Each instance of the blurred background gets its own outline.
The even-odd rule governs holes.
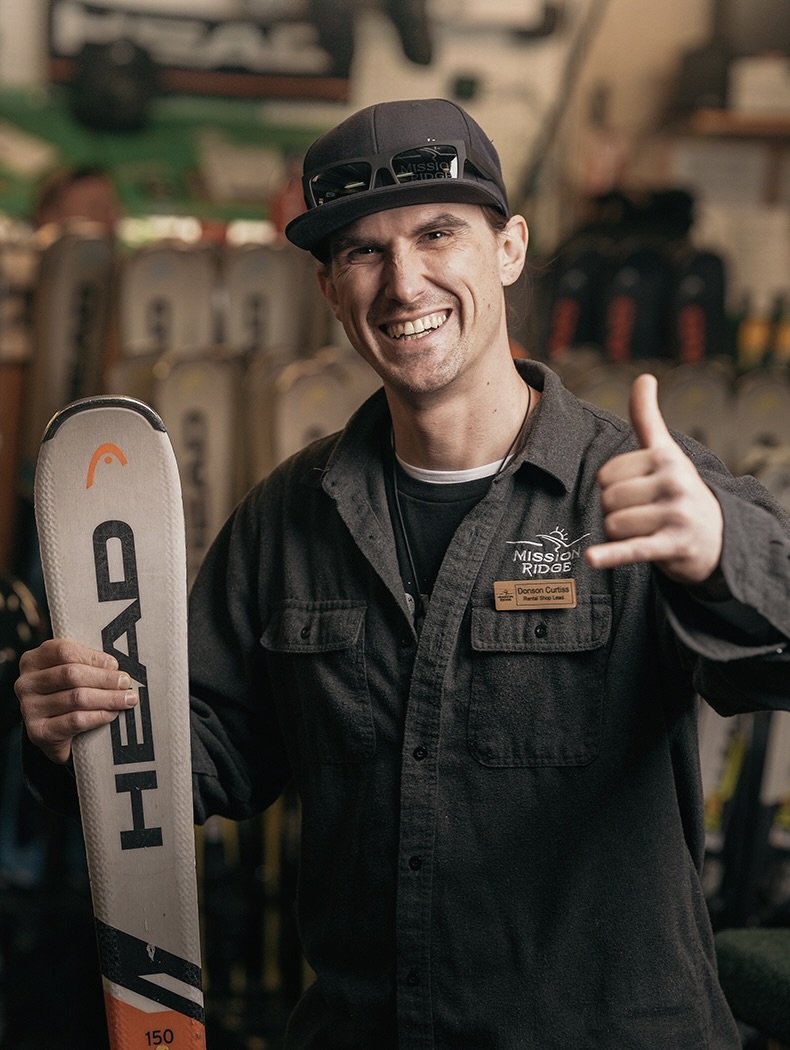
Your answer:
[[[530,222],[529,270],[510,294],[512,355],[546,361],[579,396],[624,415],[633,374],[654,371],[669,424],[707,443],[735,473],[753,472],[790,511],[790,10],[783,0],[377,0],[0,0],[0,1049],[81,1050],[107,1046],[81,832],[40,809],[26,795],[18,772],[19,719],[12,687],[20,654],[49,633],[34,523],[31,485],[40,438],[52,414],[72,400],[99,393],[130,394],[151,403],[167,424],[182,473],[190,580],[216,531],[244,490],[307,441],[338,429],[378,383],[353,352],[317,294],[312,262],[283,241],[282,228],[303,206],[299,181],[303,151],[316,135],[361,106],[385,99],[442,96],[459,100],[490,133],[502,159],[512,206]],[[292,914],[299,832],[298,802],[288,794],[261,819],[238,824],[213,819],[197,833],[209,1047],[261,1050],[280,1046],[284,1017],[309,978],[296,941]],[[790,715],[765,715],[723,720],[701,706],[701,748],[707,824],[706,894],[716,931],[790,928]],[[767,1046],[788,1031],[762,1031],[741,1005],[744,1046]]]

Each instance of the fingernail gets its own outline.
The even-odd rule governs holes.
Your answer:
[[[131,685],[131,679],[128,673],[124,672],[119,675],[117,688],[121,690],[128,690]]]
[[[127,707],[133,707],[137,705],[139,699],[137,694],[133,691],[125,692],[124,698],[124,702]]]

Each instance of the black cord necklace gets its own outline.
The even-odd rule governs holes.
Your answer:
[[[415,624],[419,632],[426,613],[425,599],[422,594],[410,541],[401,505],[397,475],[397,464],[393,429],[391,431],[392,467],[392,487],[398,525],[406,552],[414,588],[416,593],[414,614]],[[491,479],[492,483],[497,479],[509,461],[521,447],[528,423],[532,401],[532,388],[527,384],[528,400],[524,417],[508,449]]]
[[[400,532],[406,551],[414,589],[416,595],[414,599],[415,605],[413,612],[415,624],[419,630],[425,615],[425,603],[418,578],[413,554],[406,527],[399,496],[396,460],[393,434],[392,455],[392,483],[394,500]],[[412,596],[406,591],[407,598]]]
[[[528,396],[528,400],[526,410],[520,426],[511,444],[493,476],[492,481],[499,477],[506,464],[521,447],[528,422],[531,408],[532,398],[532,388],[527,384]]]

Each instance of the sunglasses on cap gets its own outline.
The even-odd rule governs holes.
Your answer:
[[[417,184],[422,181],[441,179],[459,180],[464,177],[465,164],[470,166],[478,175],[500,187],[501,179],[463,141],[452,141],[440,144],[423,145],[356,158],[316,169],[302,177],[305,194],[311,206],[315,207],[384,186]]]

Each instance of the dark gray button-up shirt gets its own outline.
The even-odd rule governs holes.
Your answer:
[[[584,548],[604,538],[595,473],[608,458],[636,446],[628,423],[577,400],[541,365],[525,364],[522,371],[543,393],[525,448],[458,528],[442,564],[419,641],[413,630],[398,570],[381,469],[390,423],[383,394],[375,395],[338,437],[319,442],[283,466],[247,498],[218,540],[193,594],[191,632],[195,698],[195,770],[198,813],[250,814],[273,799],[291,775],[299,788],[303,817],[299,920],[306,956],[319,978],[291,1024],[290,1046],[468,1050],[736,1048],[740,1043],[717,983],[711,935],[699,878],[704,843],[696,723],[697,693],[724,713],[790,704],[786,640],[790,633],[790,545],[786,522],[753,479],[733,480],[707,451],[687,440],[682,443],[722,502],[725,519],[724,575],[737,607],[755,616],[760,629],[747,633],[645,565],[596,572],[583,561]],[[496,608],[495,585],[504,582],[518,607]],[[576,606],[561,603],[572,580]]]

